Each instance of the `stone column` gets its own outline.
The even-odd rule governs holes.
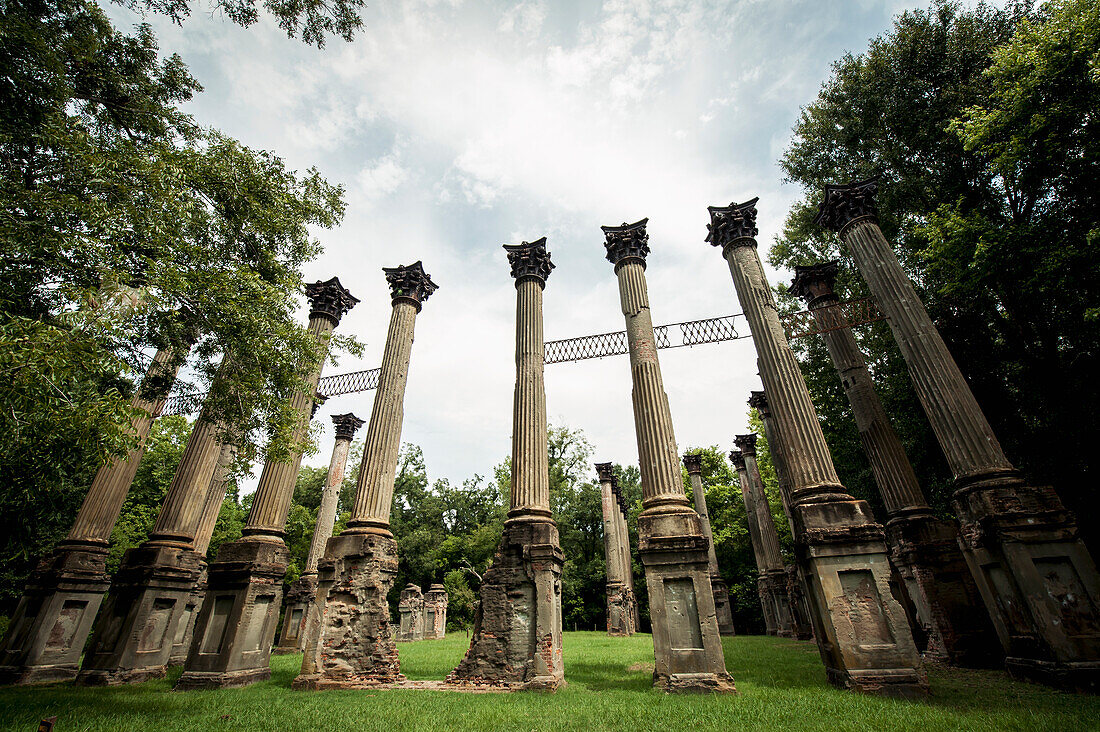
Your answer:
[[[867,503],[853,499],[840,483],[799,367],[788,345],[770,289],[757,254],[755,218],[755,199],[743,204],[711,209],[709,242],[723,250],[758,353],[758,364],[778,431],[784,435],[784,461],[790,476],[790,503],[796,550],[807,583],[810,608],[818,617],[815,625],[819,648],[831,682],[839,686],[869,692],[897,695],[926,695],[928,684],[903,609],[890,593],[889,570],[882,527],[876,523]]]
[[[638,517],[639,551],[646,573],[655,656],[654,684],[668,691],[735,691],[732,677],[726,671],[708,569],[707,544],[700,518],[685,495],[670,410],[660,371],[645,279],[646,257],[649,251],[645,220],[616,227],[603,227],[608,260],[613,263],[618,280],[621,306],[625,319],[633,385],[632,398],[643,496],[642,511]]]
[[[283,622],[279,638],[273,653],[279,654],[303,652],[305,646],[306,628],[316,622],[314,600],[317,588],[318,563],[332,534],[336,518],[339,496],[351,443],[355,433],[364,422],[351,413],[332,416],[335,429],[335,441],[325,484],[322,493],[315,526],[305,567],[301,576],[292,583],[287,593]]]
[[[351,687],[401,681],[399,661],[390,621],[390,610],[387,600],[398,566],[396,543],[389,528],[389,522],[403,419],[403,405],[416,318],[424,303],[437,288],[418,260],[412,265],[382,269],[391,290],[392,309],[376,392],[365,438],[354,503],[346,530],[328,540],[318,567],[318,584],[315,596],[315,620],[307,623],[302,671],[293,684],[295,689]]]
[[[557,529],[550,512],[546,408],[544,382],[543,289],[553,267],[544,237],[534,242],[505,247],[517,290],[516,331],[516,381],[514,402],[510,509],[498,550],[482,581],[472,640],[466,656],[447,679],[453,683],[482,683],[552,690],[565,685],[561,633],[561,573],[564,562]]]
[[[436,583],[431,585],[425,596],[424,639],[444,639],[446,631],[447,612],[449,601],[449,596],[443,584]]]
[[[631,636],[631,618],[626,596],[626,586],[624,574],[625,564],[622,554],[623,544],[620,532],[620,510],[612,489],[613,474],[612,463],[595,463],[601,489],[606,570],[607,616],[606,624],[608,634],[612,636]]]
[[[423,622],[424,618],[424,600],[421,588],[414,584],[409,584],[400,592],[399,613],[399,621],[397,641],[406,642],[423,640],[424,636]]]
[[[1100,674],[1100,575],[1079,536],[1075,518],[1050,486],[1029,486],[1008,460],[967,383],[879,227],[874,199],[876,182],[866,181],[843,186],[827,186],[816,222],[840,234],[885,316],[908,368],[916,392],[957,482],[953,501],[960,523],[962,548],[1007,655],[1006,664],[1013,674],[1069,687],[1095,687]]]
[[[706,503],[705,489],[702,483],[702,455],[698,453],[687,453],[682,458],[683,464],[688,473],[693,492],[696,510],[700,518],[704,535],[708,544],[708,570],[711,582],[719,631],[721,635],[736,635],[727,585],[720,575],[711,525]]]
[[[763,604],[770,605],[775,621],[775,634],[782,637],[794,637],[793,619],[788,594],[787,575],[773,519],[756,458],[756,434],[735,436],[735,443],[739,449],[739,475],[742,481],[743,494],[747,489],[750,499],[746,503],[747,513],[751,506],[753,524],[759,537],[760,549],[758,555],[758,590]]]
[[[843,314],[833,287],[839,266],[835,261],[808,267],[798,267],[790,291],[806,300],[818,324],[853,411],[862,443],[887,512],[886,537],[892,562],[916,611],[917,619],[929,641],[924,658],[956,664],[986,666],[1001,659],[998,642],[987,617],[974,609],[983,606],[981,596],[959,547],[956,524],[933,516],[911,465],[877,395],[865,361]]]
[[[175,686],[181,690],[245,686],[270,677],[269,659],[282,596],[282,580],[286,570],[288,555],[283,537],[285,524],[301,462],[301,453],[296,451],[284,462],[268,460],[261,473],[249,515],[240,540],[222,545],[216,561],[209,567],[206,597],[203,601],[183,674]],[[327,281],[312,283],[304,289],[311,306],[308,329],[319,345],[321,358],[310,371],[305,388],[291,396],[291,405],[298,417],[292,437],[296,443],[305,439],[330,335],[341,319],[359,301],[334,278]]]
[[[624,579],[625,606],[629,609],[630,634],[634,634],[639,629],[639,616],[633,576],[633,567],[629,528],[628,523],[628,509],[619,487],[618,476],[612,475],[611,489],[618,509],[615,519],[618,524],[619,552],[622,562],[622,575]]]
[[[183,612],[176,627],[175,638],[168,662],[169,666],[183,665],[188,654],[199,610],[205,596],[208,567],[206,556],[221,508],[224,502],[229,475],[229,471],[236,456],[236,449],[233,445],[226,443],[221,445],[218,460],[205,498],[198,529],[194,542],[194,551],[201,557],[199,576],[184,605]]]
[[[105,567],[110,537],[142,457],[153,420],[162,413],[167,396],[186,353],[165,347],[157,352],[131,405],[135,413],[130,426],[135,446],[124,459],[112,459],[97,472],[69,533],[50,555],[43,559],[29,579],[27,587],[12,616],[7,635],[0,646],[0,684],[28,684],[71,680],[75,678],[85,643],[110,582]]]
[[[798,563],[785,566],[786,582],[784,590],[775,587],[775,592],[785,591],[791,626],[791,635],[798,640],[810,640],[814,638],[813,620],[806,598],[806,583]],[[763,423],[765,435],[770,449],[770,456],[776,472],[778,490],[785,514],[790,522],[789,493],[789,478],[783,461],[781,440],[774,430],[770,411],[763,391],[752,391],[748,402],[751,407],[757,409]],[[769,511],[760,530],[772,532],[778,544],[778,536],[774,521]],[[782,637],[786,634],[781,624],[776,633]]]
[[[744,455],[738,450],[729,452],[729,459],[736,471],[746,513],[746,517],[750,540],[758,570],[758,594],[765,623],[765,627],[767,635],[778,635],[777,604],[764,580],[768,568],[761,545],[761,534],[755,504],[755,496],[748,479]]]
[[[201,577],[204,559],[193,547],[207,495],[219,459],[218,426],[204,407],[192,430],[154,526],[147,541],[126,553],[112,581],[111,590],[97,620],[76,682],[83,685],[108,685],[139,682],[165,676],[174,641],[184,632],[187,601]],[[227,356],[219,370],[219,379],[232,365]]]

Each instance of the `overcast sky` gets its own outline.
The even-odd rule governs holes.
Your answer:
[[[418,316],[407,389],[402,441],[422,445],[431,479],[485,475],[510,452],[514,366],[515,291],[502,245],[545,236],[556,267],[545,291],[545,337],[550,340],[623,329],[615,279],[599,227],[649,218],[648,284],[654,323],[669,323],[741,312],[721,252],[704,242],[708,207],[758,197],[761,256],[768,250],[798,189],[784,183],[777,164],[802,106],[813,100],[833,61],[849,50],[859,54],[910,3],[862,1],[647,2],[643,1],[490,3],[394,0],[369,4],[355,42],[332,40],[322,52],[288,38],[267,19],[247,30],[200,10],[180,28],[151,17],[164,53],[178,52],[206,89],[187,108],[201,124],[216,127],[254,148],[274,150],[298,170],[313,166],[346,189],[347,213],[339,229],[317,232],[326,252],[305,268],[308,280],[337,276],[361,302],[338,326],[367,344],[363,358],[326,365],[326,375],[379,366],[391,307],[381,268],[420,261],[440,286]],[[760,388],[750,339],[659,352],[679,448],[715,444],[729,450],[734,434],[745,432],[748,391]],[[596,460],[637,463],[628,359],[616,357],[546,367],[547,406],[551,423],[582,429],[596,449]],[[329,415],[351,411],[368,420],[374,392],[331,398],[317,413],[325,429],[308,464],[326,466],[334,437]],[[135,15],[114,5],[108,9],[120,27],[139,21]],[[768,269],[773,283],[791,275]]]

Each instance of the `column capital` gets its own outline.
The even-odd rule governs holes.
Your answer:
[[[507,253],[509,263],[511,267],[511,274],[516,281],[516,286],[528,279],[532,279],[538,282],[540,287],[544,287],[547,279],[555,266],[552,262],[550,255],[546,248],[546,236],[532,242],[523,242],[518,245],[502,245]]]
[[[745,461],[743,453],[739,450],[734,450],[729,453],[729,460],[736,470],[745,470]]]
[[[705,240],[715,246],[721,247],[724,255],[728,249],[739,246],[756,246],[756,237],[758,233],[756,225],[756,204],[759,198],[757,197],[740,204],[732,203],[725,207],[708,207],[712,223],[707,225],[708,234]]]
[[[337,276],[325,281],[319,281],[306,285],[305,293],[311,304],[310,318],[323,317],[329,319],[335,328],[346,313],[360,302],[345,288],[341,284]]]
[[[649,238],[646,229],[648,218],[644,218],[632,224],[624,223],[619,226],[600,226],[605,235],[606,258],[615,266],[616,272],[620,265],[632,261],[640,263],[644,269],[646,265],[646,258],[650,250],[648,244]]]
[[[315,394],[313,400],[311,408],[310,417],[311,421],[316,415],[316,413],[321,406],[327,401],[328,397],[320,394]]]
[[[812,306],[826,299],[837,300],[834,288],[835,280],[839,271],[839,263],[834,260],[809,266],[795,266],[795,275],[789,289],[792,294],[803,299]]]
[[[819,206],[819,212],[814,220],[815,224],[842,234],[849,225],[859,220],[870,218],[877,221],[878,211],[874,199],[877,189],[877,180],[872,178],[863,181],[840,185],[826,185],[823,199]]]
[[[688,453],[682,456],[683,464],[689,474],[701,474],[702,470],[702,454],[697,452],[695,453]]]
[[[771,417],[770,409],[765,391],[751,391],[748,403],[749,406],[757,409],[763,419],[767,419]]]
[[[753,433],[742,435],[737,435],[733,440],[744,456],[749,457],[755,457],[756,453],[756,447],[757,435]]]
[[[411,302],[419,313],[422,305],[438,287],[423,269],[422,262],[418,260],[414,264],[389,268],[383,268],[387,282],[391,289],[391,294],[393,305],[400,301]]]
[[[352,413],[332,415],[332,420],[335,427],[335,433],[336,439],[344,439],[351,440],[356,432],[365,422],[358,418]]]
[[[607,462],[605,463],[596,463],[594,466],[597,472],[600,482],[606,482],[617,483],[612,471],[612,463]]]

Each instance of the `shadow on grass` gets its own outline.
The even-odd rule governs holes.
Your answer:
[[[617,663],[579,660],[573,661],[567,658],[565,666],[566,683],[583,685],[589,689],[596,691],[607,690],[636,691],[649,691],[652,687],[652,673],[632,671]]]

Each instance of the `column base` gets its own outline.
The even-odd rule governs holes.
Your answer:
[[[1033,659],[1013,658],[1005,658],[1006,669],[1012,677],[1021,680],[1039,683],[1066,691],[1077,692],[1096,693],[1100,692],[1100,663],[1091,662],[1081,663],[1063,663],[1038,661]]]
[[[621,583],[607,583],[607,632],[609,636],[620,637],[626,637],[631,635],[635,632],[626,587]]]
[[[561,634],[561,573],[565,558],[560,549],[556,525],[551,521],[526,522],[510,521],[505,524],[501,543],[490,567],[483,577],[470,647],[462,661],[447,678],[448,684],[519,685],[523,688],[551,691],[565,686]]]
[[[903,581],[907,595],[914,605],[918,622],[927,634],[927,645],[924,655],[926,661],[978,668],[999,667],[1003,659],[1003,651],[987,613],[981,596],[959,547],[957,529],[953,523],[925,514],[890,520],[885,527],[891,560]]]
[[[1011,664],[1022,676],[1058,685],[1068,678],[1086,679],[1072,683],[1072,688],[1087,688],[1095,666],[1100,665],[1100,580],[1095,563],[1079,537],[1075,516],[1065,508],[1052,488],[1027,485],[1016,472],[1006,470],[960,479],[952,499],[960,519],[960,545]]]
[[[431,584],[425,596],[424,638],[429,640],[436,639],[444,639],[446,632],[447,611],[449,602],[449,597],[443,584]]]
[[[207,591],[199,614],[184,671],[174,688],[181,690],[241,687],[270,677],[269,661],[282,593],[282,579],[286,570],[288,555],[284,542],[268,539],[246,538],[221,546],[217,562],[210,565]]]
[[[106,548],[75,548],[62,546],[41,562],[29,579],[27,587],[11,619],[8,632],[0,646],[0,685],[22,685],[54,683],[74,680],[78,672],[81,654],[105,594],[110,586],[110,579],[105,570]]]
[[[790,612],[793,637],[798,640],[815,640],[813,623],[805,593],[805,585],[801,571],[797,565],[792,564],[785,567],[786,579],[786,589]]]
[[[390,613],[387,597],[398,569],[396,543],[392,537],[373,533],[345,533],[329,539],[323,559],[319,562],[316,598],[316,627],[309,630],[301,674],[293,682],[293,689],[352,688],[402,681],[399,660],[390,622]]]
[[[796,549],[806,583],[808,606],[817,616],[814,621],[818,646],[831,683],[839,687],[869,693],[903,697],[926,696],[928,692],[927,680],[903,609],[890,592],[890,566],[886,555],[882,527],[875,522],[865,501],[848,500],[795,505],[792,511],[795,533],[799,540]]]
[[[787,638],[796,638],[787,586],[788,580],[787,571],[783,569],[762,571],[758,578],[758,592],[766,621],[770,621],[767,634]]]
[[[92,638],[76,683],[87,687],[136,683],[165,676],[174,644],[185,632],[185,607],[201,575],[203,558],[195,552],[184,548],[143,545],[126,552],[121,567],[115,575],[107,600],[93,630]]]
[[[275,656],[303,652],[305,644],[307,621],[316,593],[318,582],[316,574],[308,574],[300,577],[292,583],[286,594],[282,625],[277,642],[272,651]]]
[[[737,693],[733,680],[726,670],[714,604],[714,595],[708,570],[708,546],[699,517],[694,511],[648,515],[644,511],[639,517],[639,552],[645,568],[655,655],[654,686],[669,692]]]
[[[710,578],[714,601],[719,634],[723,636],[736,636],[736,634],[727,584],[719,576],[713,575]]]
[[[182,632],[177,635],[168,662],[168,666],[179,666],[185,663],[193,637],[194,630],[206,591],[207,579],[207,567],[204,561],[200,572],[200,576],[193,590],[184,605],[184,614],[178,626]]]

